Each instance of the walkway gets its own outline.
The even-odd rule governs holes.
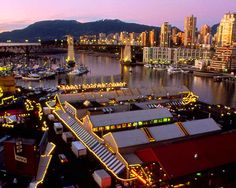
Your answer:
[[[67,112],[65,112],[62,110],[56,110],[55,113],[58,118],[62,120],[62,121],[76,136],[96,157],[99,161],[103,163],[107,169],[116,175],[120,174],[125,168],[125,165],[109,150],[102,144],[98,141],[96,137],[83,128],[81,124],[72,116]]]

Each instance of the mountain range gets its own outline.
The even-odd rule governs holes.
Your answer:
[[[149,31],[153,29],[157,30],[157,36],[159,36],[160,31],[160,27],[150,26],[133,23],[127,23],[117,19],[114,20],[107,19],[91,22],[83,23],[73,20],[55,20],[41,21],[34,23],[23,29],[10,31],[6,32],[0,33],[0,42],[5,42],[9,40],[16,42],[22,42],[26,40],[26,39],[32,42],[34,41],[38,41],[38,39],[45,40],[63,39],[66,35],[70,34],[77,38],[82,35],[97,35],[100,33],[104,33],[108,34],[113,33],[118,33],[124,31],[131,32],[140,33],[144,31]],[[215,24],[212,28],[212,34],[216,33],[216,29],[219,24]]]
[[[93,22],[81,23],[77,21],[73,20],[58,20],[42,21],[34,23],[23,29],[19,30],[12,30],[14,31],[0,33],[0,41],[11,40],[17,42],[21,42],[27,39],[30,41],[37,41],[38,39],[45,40],[63,39],[66,35],[70,34],[76,37],[87,34],[88,35],[97,35],[100,33],[105,33],[107,34],[120,32],[124,31],[131,32],[135,32],[139,33],[145,31],[149,31],[155,29],[159,34],[160,28],[158,27],[150,26],[133,23],[128,23],[115,19],[117,20],[101,20]]]

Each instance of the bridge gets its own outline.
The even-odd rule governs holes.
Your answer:
[[[22,43],[14,43],[12,42],[0,43],[0,52],[25,53],[28,57],[30,53],[50,52],[51,51],[60,51],[67,52],[68,45],[66,40],[54,40],[52,41],[43,41],[39,43],[32,43],[28,42]],[[134,46],[130,45],[130,47],[127,52],[127,46],[123,44],[81,44],[77,42],[75,42],[74,46],[75,50],[95,51],[100,52],[105,52],[109,53],[120,54],[120,60],[123,61],[126,59],[131,60],[131,59],[135,59],[137,56],[141,59],[143,48],[143,46]],[[125,57],[129,55],[129,58]]]
[[[22,53],[29,54],[29,53],[38,51],[41,47],[41,43],[27,43],[29,42],[22,43],[15,43],[8,42],[4,43],[0,43],[0,52],[5,52]]]

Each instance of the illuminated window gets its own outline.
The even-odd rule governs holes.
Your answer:
[[[162,119],[159,119],[159,123],[162,123]]]
[[[167,118],[167,121],[170,122],[171,120],[171,118]]]
[[[155,125],[157,122],[158,124],[158,120],[154,120]]]
[[[119,129],[121,128],[121,125],[116,125],[116,128]]]
[[[115,129],[115,125],[112,125],[111,128],[111,130]]]
[[[132,125],[132,123],[128,123],[128,127],[131,127]]]
[[[104,130],[104,127],[99,127],[99,131],[100,131]]]
[[[135,122],[134,121],[133,126],[137,126],[137,122]]]
[[[163,118],[163,121],[164,123],[167,122],[167,118]]]
[[[96,132],[98,131],[98,128],[93,128],[93,131]]]
[[[110,126],[106,126],[105,129],[106,130],[110,130]]]
[[[141,122],[138,122],[139,127],[140,126],[143,125],[143,122],[139,121]]]
[[[128,126],[126,124],[122,124],[122,128],[126,128]]]

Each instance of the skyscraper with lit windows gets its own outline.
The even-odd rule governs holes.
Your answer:
[[[218,28],[217,33],[217,45],[220,46],[231,46],[235,41],[236,43],[236,13],[226,13],[222,19]]]
[[[151,47],[155,46],[156,42],[155,31],[154,29],[150,31],[149,32],[149,42]]]
[[[161,27],[160,42],[160,47],[170,47],[170,43],[171,39],[170,36],[171,38],[171,26],[168,22],[164,22]]]
[[[185,32],[184,39],[184,46],[190,48],[194,47],[196,43],[196,26],[197,18],[192,15],[193,16],[185,17],[184,24],[184,34]]]

